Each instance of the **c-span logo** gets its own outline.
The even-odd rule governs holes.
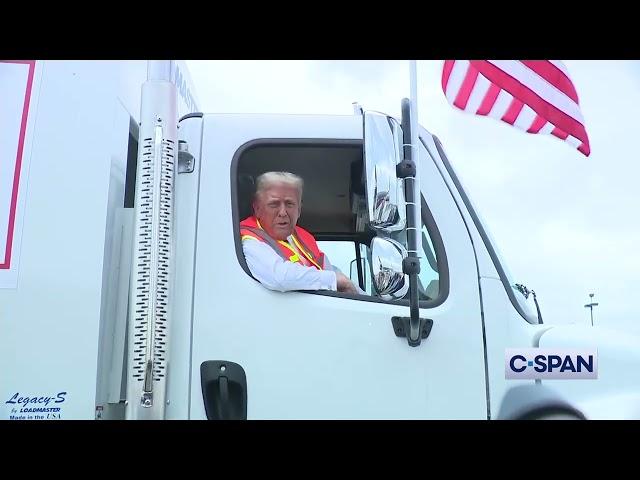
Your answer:
[[[564,349],[542,348],[522,348],[518,349],[505,349],[505,379],[597,379],[597,349]]]

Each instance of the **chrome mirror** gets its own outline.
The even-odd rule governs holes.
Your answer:
[[[406,210],[403,183],[396,177],[396,166],[402,159],[402,130],[400,124],[394,119],[378,112],[364,112],[364,149],[367,203],[369,211],[370,226],[376,230],[395,231],[400,230],[405,227]]]
[[[407,255],[407,251],[403,245],[394,240],[386,238],[377,237],[372,240],[371,247],[371,267],[373,282],[376,290],[381,297],[386,300],[398,299],[404,297],[408,290],[409,286],[408,276],[403,273],[402,262]]]

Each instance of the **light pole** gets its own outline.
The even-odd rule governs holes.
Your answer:
[[[590,292],[589,296],[592,302],[585,305],[583,306],[586,308],[590,308],[591,319],[591,323],[593,327],[593,307],[598,305],[598,303],[594,303],[593,300],[594,294]]]

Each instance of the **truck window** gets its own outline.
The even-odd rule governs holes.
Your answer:
[[[365,243],[338,241],[322,241],[317,243],[320,248],[329,258],[332,265],[336,267],[369,295],[373,295],[374,289],[372,282],[369,261],[369,246]],[[422,227],[422,254],[420,259],[421,269],[418,279],[419,295],[420,300],[429,301],[437,298],[439,294],[439,276],[435,251],[425,223]]]
[[[341,272],[351,279],[353,283],[357,285],[369,295],[372,295],[373,289],[369,267],[368,252],[368,245],[359,242],[335,241],[318,241],[319,247],[328,257],[333,266],[339,268]]]
[[[446,255],[436,226],[423,196],[421,196],[422,206],[422,223],[421,228],[422,242],[422,249],[420,257],[420,272],[418,276],[419,301],[432,302],[446,294],[446,290],[442,289],[440,283],[441,278],[440,271],[446,271]],[[407,247],[406,237],[404,232],[399,232],[392,237]],[[436,241],[431,237],[435,237]]]
[[[422,225],[422,254],[420,260],[420,272],[418,278],[418,284],[420,291],[419,299],[423,300],[429,300],[437,298],[439,294],[439,279],[438,266],[435,252],[430,235],[424,222]]]
[[[364,291],[368,295],[351,295],[323,290],[308,293],[335,296],[343,295],[359,300],[384,302],[376,294],[372,283],[370,267],[370,242],[376,234],[368,225],[363,168],[363,145],[361,140],[297,140],[266,139],[250,142],[237,150],[232,163],[232,209],[235,226],[253,214],[251,204],[255,190],[255,180],[261,174],[268,171],[286,171],[301,176],[305,182],[302,200],[302,212],[297,224],[313,235],[322,251],[326,253],[332,263]],[[441,286],[442,271],[446,269],[446,255],[434,222],[423,198],[423,210],[421,271],[419,277],[419,296],[422,308],[442,303],[448,289]],[[236,250],[240,266],[251,276],[242,251],[241,240],[238,227],[235,232]],[[406,235],[399,231],[396,240],[406,244]],[[408,297],[394,302],[408,303]]]

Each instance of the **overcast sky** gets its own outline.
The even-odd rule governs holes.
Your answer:
[[[638,154],[636,148],[640,131],[637,113],[640,108],[640,61],[568,61],[564,60],[578,93],[591,145],[591,157],[585,157],[567,143],[550,136],[528,134],[493,119],[463,113],[449,106],[441,90],[440,81],[442,61],[418,61],[418,110],[420,123],[441,139],[448,156],[473,202],[483,218],[516,281],[536,290],[545,321],[549,323],[589,323],[588,294],[595,293],[595,324],[640,332],[638,281],[640,270],[640,218],[637,212],[640,202]],[[399,116],[401,98],[409,95],[409,69],[407,61],[188,61],[202,112],[212,113],[293,113],[352,114],[352,102],[357,101],[365,108]]]

